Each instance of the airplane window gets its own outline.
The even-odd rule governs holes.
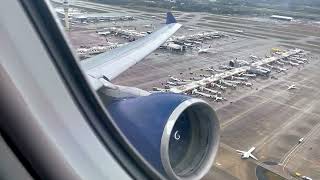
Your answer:
[[[50,0],[52,5],[88,81],[99,97],[121,131],[135,149],[163,176],[170,179],[203,179],[207,180],[226,179],[313,179],[320,179],[319,145],[320,139],[319,83],[320,25],[320,1],[316,0],[185,0],[86,0]]]

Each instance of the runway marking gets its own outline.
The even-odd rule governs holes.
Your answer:
[[[305,137],[304,135],[304,142],[303,142],[295,147],[287,156],[284,160],[282,164],[284,164],[283,166],[283,170],[286,167],[292,158],[296,157],[297,154],[300,149],[301,151],[301,148],[305,146],[312,138],[312,137],[317,131],[320,127],[320,123],[314,127]]]
[[[278,104],[283,105],[287,107],[295,109],[299,111],[301,111],[301,113],[296,116],[295,119],[297,119],[301,117],[302,115],[307,114],[313,115],[319,117],[320,119],[320,115],[313,113],[309,112],[309,111],[313,106],[315,104],[320,101],[315,100],[313,103],[309,104],[308,108],[306,109],[302,109],[297,107],[282,103],[276,100],[271,98],[267,98],[262,96],[252,94],[254,95],[251,96],[255,96],[267,100],[263,102],[258,104],[257,106],[251,108],[244,112],[233,118],[229,121],[222,124],[222,129],[226,127],[226,125],[229,125],[239,117],[253,110],[263,104],[267,102],[274,102]],[[285,90],[282,90],[275,95],[274,93],[273,96],[274,97],[283,93],[283,92],[287,92],[286,88]],[[292,123],[289,123],[294,121],[296,120],[289,120],[287,124],[284,126],[282,127],[288,126]],[[271,141],[273,137],[269,137],[269,139],[267,142]],[[265,87],[268,87],[276,83],[273,83],[267,86]],[[301,82],[306,80],[309,78],[304,78],[306,79],[301,80]],[[256,147],[260,147],[262,143],[261,143]],[[289,156],[294,153],[291,153],[287,156],[290,157]],[[279,131],[280,127],[276,130]],[[319,95],[320,93],[316,93]],[[280,163],[282,162],[284,161],[280,161]],[[318,125],[319,127],[320,125],[320,124]],[[265,140],[266,139],[262,140],[265,141]],[[306,142],[307,141],[303,142],[306,143]],[[287,160],[289,161],[291,159]],[[299,80],[298,82],[300,82]],[[258,148],[257,150],[259,150]]]
[[[286,155],[281,158],[279,164],[283,165],[283,171],[285,174],[285,168],[291,159],[296,155],[299,149],[300,148],[307,144],[309,140],[310,140],[312,136],[320,127],[320,123],[318,123],[315,127],[311,129],[309,133],[304,136],[304,142],[300,144],[296,144],[291,150],[286,153]],[[274,102],[291,108],[301,111],[301,117],[303,114],[307,114],[315,116],[319,118],[320,118],[320,115],[318,114],[309,112],[313,105],[319,102],[318,100],[315,100],[311,103],[309,105],[307,109],[303,109],[297,108],[297,107],[282,103],[273,99],[272,100],[272,102]],[[258,96],[257,97],[263,98],[265,97]],[[264,98],[266,99],[270,99],[272,98]],[[320,92],[316,94],[319,95],[320,93]],[[293,154],[293,157],[292,156]]]
[[[255,150],[259,151],[262,147],[262,145],[266,144],[272,140],[273,138],[274,137],[281,133],[280,132],[279,130],[287,126],[288,126],[303,115],[308,114],[314,115],[320,117],[320,115],[308,112],[309,109],[313,107],[314,104],[318,102],[319,101],[313,101],[313,103],[309,104],[309,108],[305,110],[292,106],[286,104],[280,103],[271,98],[267,98],[260,96],[254,95],[252,96],[256,96],[260,98],[266,99],[267,100],[263,102],[258,104],[257,106],[251,108],[235,117],[231,119],[231,120],[223,124],[222,123],[221,129],[225,128],[226,127],[225,124],[230,122],[231,123],[230,121],[233,121],[244,114],[248,113],[249,112],[263,104],[270,102],[274,102],[278,104],[286,106],[297,110],[302,111],[302,113],[296,115],[293,120],[290,120],[290,119],[284,123],[284,125],[276,129],[270,133],[273,135],[270,137],[266,137],[259,142],[258,143],[258,144],[254,146],[258,148]],[[281,94],[280,92],[279,94]],[[318,94],[320,94],[319,92]],[[289,123],[286,123],[287,122]],[[274,132],[276,133],[273,133]]]
[[[308,162],[309,163],[314,165],[315,166],[319,167],[320,169],[320,161],[316,161],[316,162],[312,160],[310,160],[298,154],[297,153],[296,157],[303,159],[303,160]]]
[[[315,104],[319,101],[315,100],[311,103],[307,105],[309,106],[304,110],[303,111],[303,112],[298,115],[298,117],[293,120],[293,121],[301,117],[305,114],[309,113],[310,110],[314,105]],[[285,155],[285,156],[282,157],[280,161],[281,165],[284,161],[285,163],[286,158],[289,156],[290,152],[289,150]],[[299,146],[300,144],[298,143],[290,150],[294,151],[296,147],[295,146]],[[320,94],[318,93],[317,93],[318,95]],[[308,135],[307,133],[306,137]],[[312,132],[312,129],[311,130]]]
[[[221,129],[223,129],[229,126],[230,125],[236,120],[240,117],[254,110],[261,105],[262,105],[269,102],[269,100],[265,100],[267,101],[264,101],[260,103],[255,106],[254,106],[239,114],[235,116],[229,120],[221,124]]]
[[[283,173],[286,173],[285,169],[288,164],[292,158],[296,157],[297,154],[300,149],[308,143],[313,135],[316,131],[317,130],[320,128],[320,124],[319,124],[313,128],[305,137],[304,135],[305,141],[301,144],[297,144],[290,152],[285,158],[282,163],[279,164],[282,164],[283,168],[282,167]]]
[[[298,107],[283,103],[274,99],[261,96],[254,94],[251,95],[254,96],[267,100],[261,103],[260,103],[255,107],[249,109],[245,112],[235,117],[231,120],[233,121],[240,116],[248,112],[264,103],[269,102],[274,102],[281,105],[300,111],[302,112],[296,116],[295,119],[299,119],[302,115],[307,114],[315,116],[320,118],[319,114],[309,112],[313,105],[319,102],[318,100],[314,100],[311,104],[309,104],[307,109],[303,109],[299,108]],[[291,157],[298,148],[307,143],[308,139],[308,137],[311,137],[313,133],[311,132],[316,132],[317,129],[320,128],[320,124],[319,123],[316,127],[311,130],[305,138],[307,138],[301,146],[298,144],[293,147],[290,153],[287,154],[283,160],[280,160],[280,164],[284,164],[283,169],[286,167],[292,157]],[[314,76],[308,77],[309,78],[305,78],[299,81],[295,82],[296,84],[300,83],[304,81],[310,81],[308,80]],[[273,83],[263,88],[269,87],[273,85],[277,82],[281,82],[282,81],[286,82],[290,82],[283,79],[280,80]],[[276,95],[271,95],[274,97],[280,94],[284,92],[287,92],[287,89],[286,89],[279,91],[281,92]],[[290,120],[285,126],[289,126],[294,120]],[[314,87],[304,86],[304,87],[312,89],[319,89]],[[223,129],[225,124],[231,122],[229,121],[222,125]],[[268,142],[273,139],[270,136]],[[261,144],[256,147],[260,147]],[[317,93],[318,96],[320,93]],[[278,130],[280,129],[279,127]]]
[[[305,79],[299,82],[296,82],[288,80],[283,80],[284,82],[291,83],[287,85],[294,84],[297,86],[297,88],[302,87],[309,89],[315,90],[319,90],[320,88],[307,86],[306,85],[302,85],[301,82],[306,81],[309,79]],[[299,90],[298,88],[297,90]]]
[[[292,73],[288,73],[283,76],[282,76],[278,79],[272,82],[267,84],[267,85],[259,87],[260,90],[258,92],[261,90],[268,88],[270,88],[275,91],[280,91],[287,92],[287,89],[280,90],[272,88],[273,85],[276,85],[281,82],[286,81],[285,77],[290,78],[292,75]],[[245,95],[238,98],[234,100],[234,102],[238,101],[245,98],[245,97],[252,96],[257,96],[258,98],[257,92],[250,91],[247,93],[245,93]],[[308,78],[305,78],[301,80],[295,82],[295,83],[299,83],[304,81],[308,81],[309,79],[309,78],[316,77],[314,74],[313,76],[309,76]],[[230,104],[226,104],[224,105],[219,107],[215,110],[218,110],[228,106]],[[265,99],[266,97],[261,96],[261,98]],[[275,96],[278,94],[274,94],[271,96]],[[256,81],[255,79],[254,81]]]
[[[281,134],[281,130],[284,129],[289,126],[304,115],[304,113],[300,113],[296,115],[290,119],[289,119],[280,126],[274,130],[270,133],[271,135],[272,136],[267,136],[254,145],[256,147],[256,151],[260,151],[262,147],[266,144],[270,143],[274,138],[280,134]],[[281,160],[280,161],[281,163]]]
[[[320,118],[320,114],[318,114],[306,111],[306,109],[302,109],[295,106],[294,106],[280,102],[280,101],[270,98],[267,98],[262,96],[256,95],[252,95],[260,98],[271,100],[270,101],[284,106],[300,111],[302,111],[302,113],[316,116],[319,118]],[[320,102],[320,101],[316,101],[315,103],[316,103]]]
[[[228,121],[221,124],[221,129],[223,129],[230,125],[236,120],[240,117],[254,110],[260,106],[262,105],[270,102],[274,100],[271,98],[266,98],[262,96],[256,95],[255,93],[251,93],[251,96],[259,97],[263,99],[264,99],[266,100],[252,107],[245,111],[240,114],[239,114],[236,116],[235,116]],[[281,90],[277,91],[275,94],[271,95],[274,97],[282,94],[285,92],[287,92],[287,90]],[[273,84],[269,84],[263,88],[271,87],[270,86],[276,83],[271,83]]]

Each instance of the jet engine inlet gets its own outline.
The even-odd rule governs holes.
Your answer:
[[[201,100],[197,99],[190,99],[180,104],[173,112],[169,118],[165,127],[161,142],[161,158],[164,168],[170,179],[199,179],[207,173],[211,166],[217,152],[219,137],[219,123],[215,113],[209,105]],[[179,139],[176,138],[178,133]]]
[[[220,136],[220,128],[219,121],[214,110],[204,101],[187,96],[178,94],[166,93],[156,93],[148,96],[144,96],[128,98],[117,100],[107,106],[109,111],[119,128],[129,141],[146,160],[156,169],[162,174],[169,179],[178,180],[197,180],[202,178],[209,170],[217,153]]]

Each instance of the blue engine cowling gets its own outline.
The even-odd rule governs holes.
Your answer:
[[[161,173],[165,176],[171,179],[201,179],[209,170],[217,153],[219,141],[219,134],[220,126],[215,112],[207,103],[202,100],[183,95],[164,93],[156,93],[148,96],[144,96],[121,99],[110,103],[107,107],[119,127],[127,138],[143,157]]]

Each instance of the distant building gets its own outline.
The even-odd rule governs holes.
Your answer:
[[[134,17],[132,16],[125,15],[121,14],[107,13],[92,13],[88,14],[84,14],[78,15],[73,16],[73,19],[79,21],[90,21],[94,20],[99,21],[119,21],[134,20]]]
[[[176,0],[163,0],[171,3],[176,3]]]
[[[292,21],[294,19],[292,17],[284,16],[277,15],[274,15],[270,16],[270,18],[280,20],[288,21]]]
[[[79,9],[73,8],[68,8],[68,16],[70,17],[77,16],[83,14]],[[65,15],[64,8],[62,7],[57,7],[59,8],[55,8],[55,10],[59,17],[64,17]]]
[[[186,49],[186,47],[185,46],[173,43],[169,43],[165,45],[166,49],[173,51],[185,51]]]

